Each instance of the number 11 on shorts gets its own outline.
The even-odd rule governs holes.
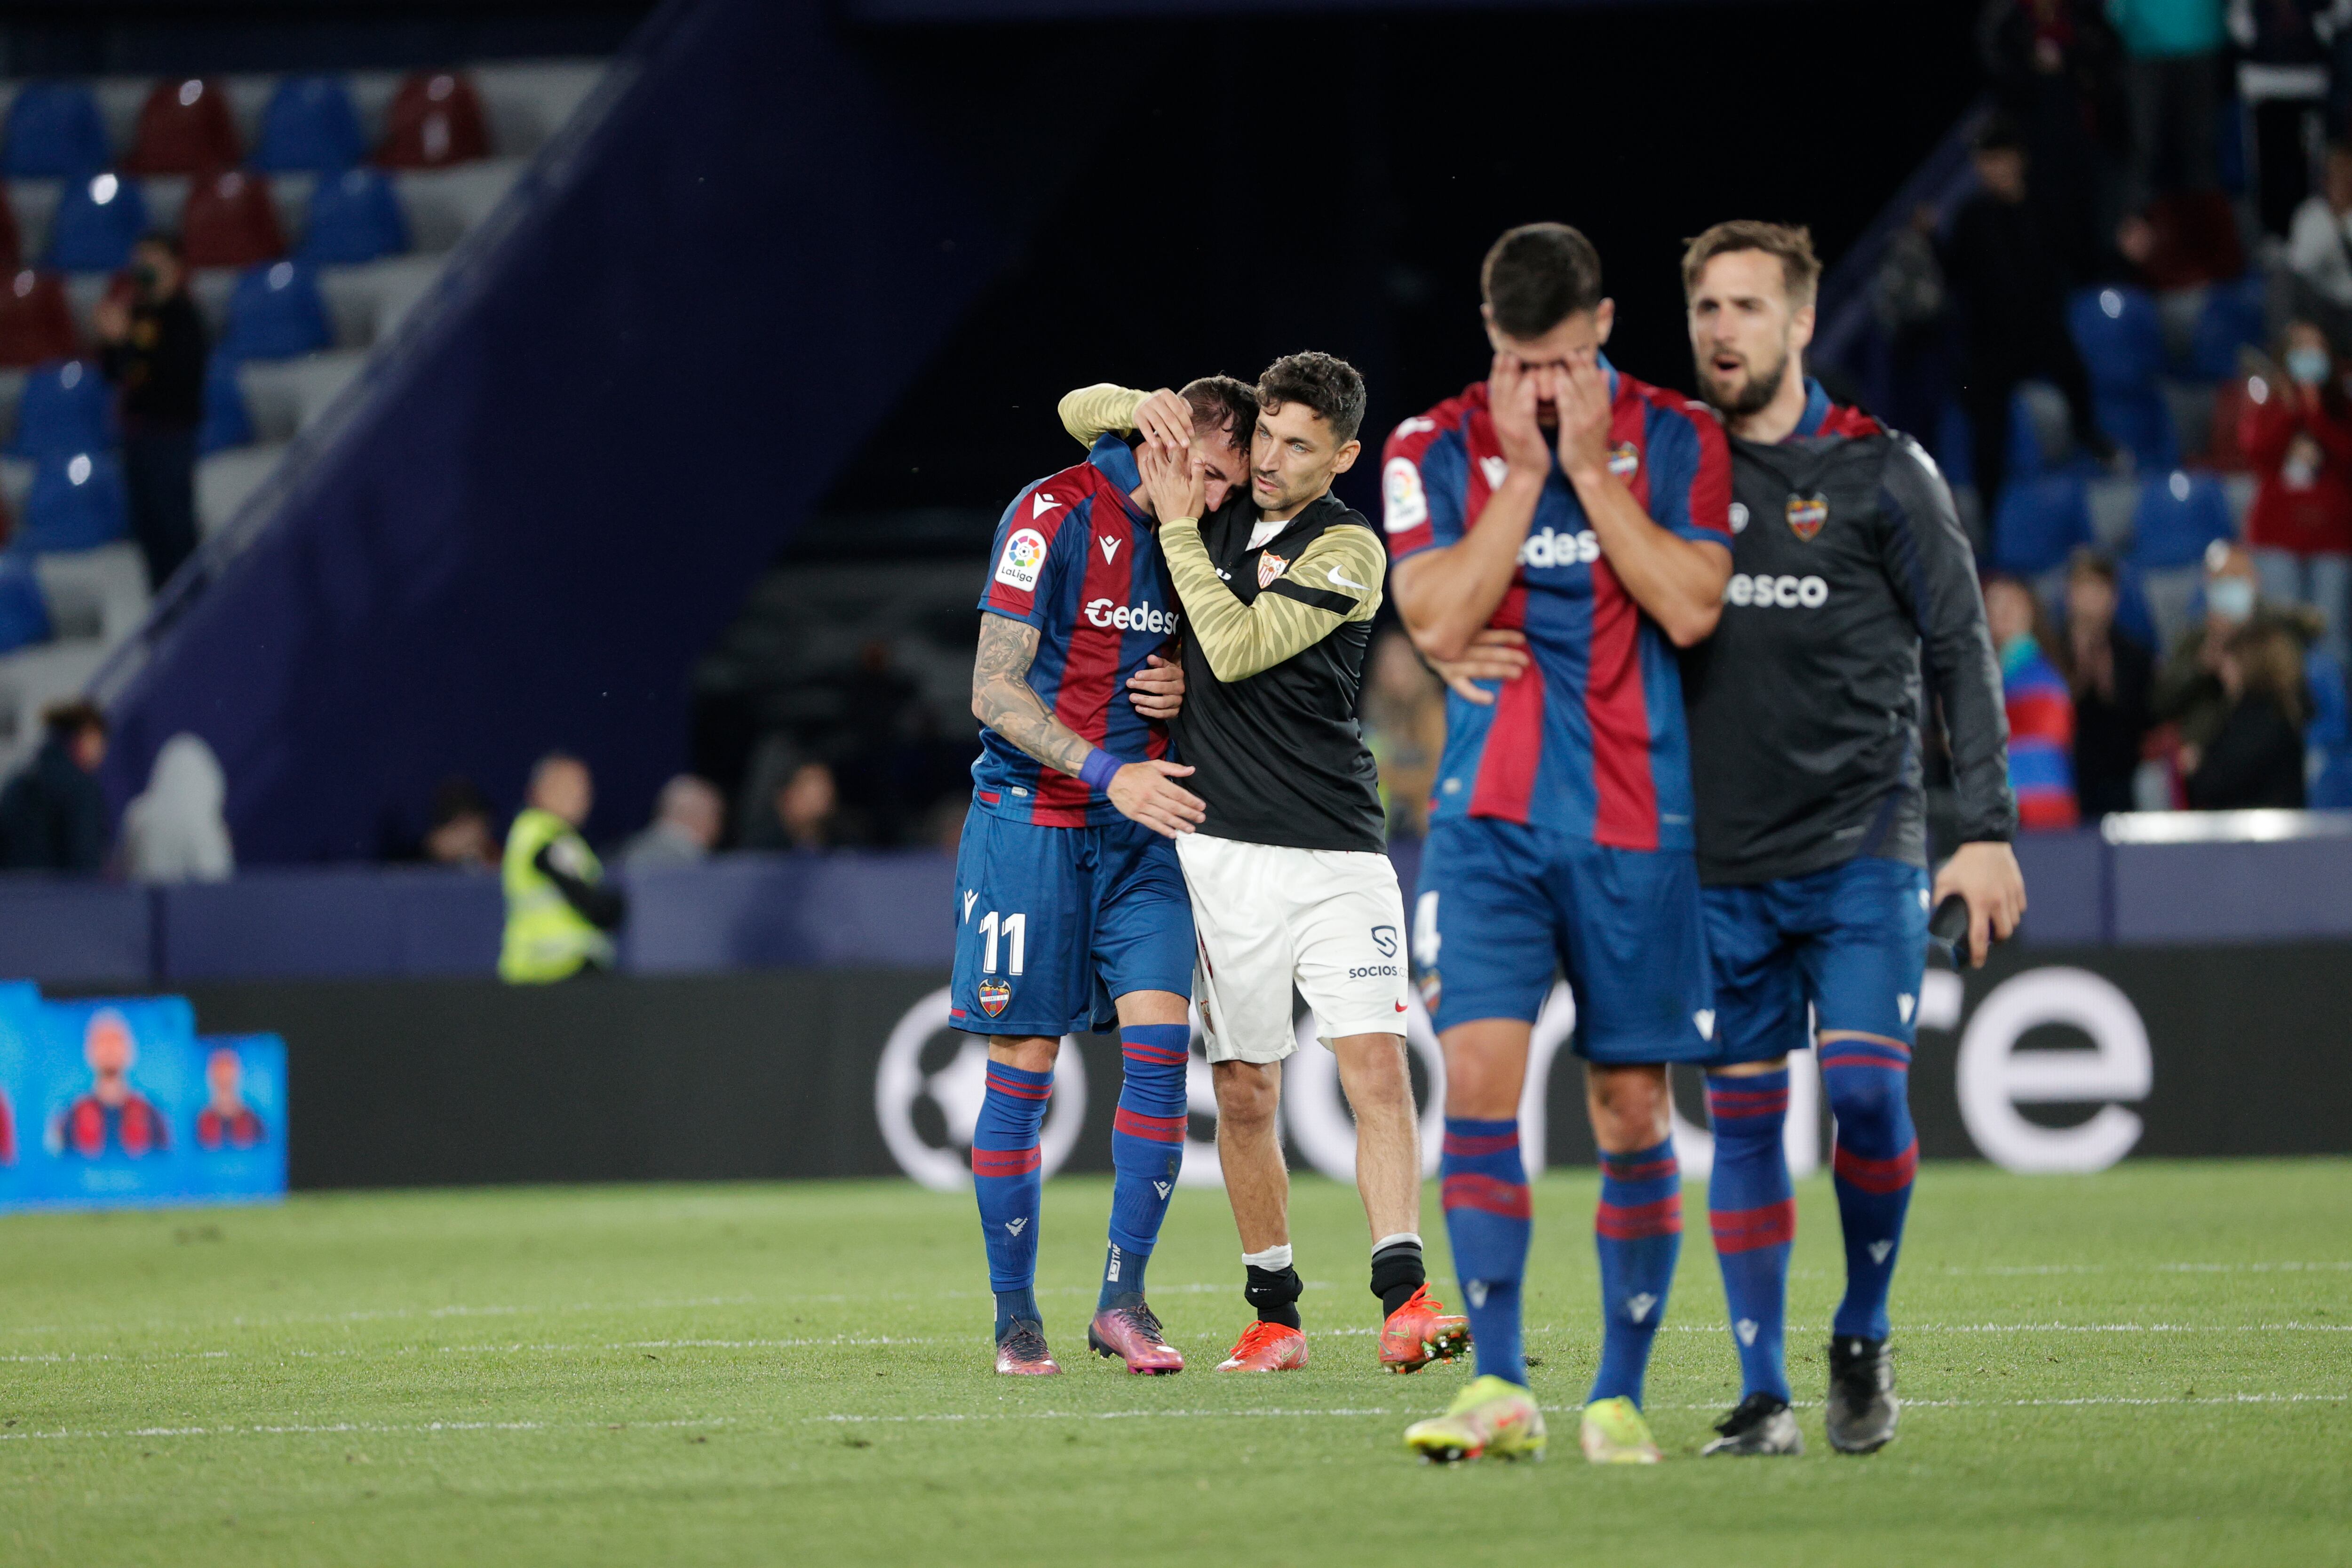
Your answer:
[[[992,910],[982,918],[977,928],[986,940],[982,966],[982,973],[995,973],[998,967],[998,948],[1000,933],[1009,949],[1006,973],[1018,977],[1024,973],[1025,948],[1025,913],[1016,912],[1003,915]]]

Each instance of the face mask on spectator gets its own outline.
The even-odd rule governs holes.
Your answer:
[[[2290,349],[2285,357],[2286,368],[2291,378],[2298,384],[2309,386],[2322,384],[2327,378],[2329,368],[2329,356],[2324,349],[2306,345]]]
[[[2232,576],[2214,579],[2207,584],[2206,595],[2208,608],[2212,614],[2231,624],[2242,623],[2251,617],[2255,605],[2256,589],[2252,580],[2242,577]]]

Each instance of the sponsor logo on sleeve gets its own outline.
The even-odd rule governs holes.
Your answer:
[[[1397,456],[1385,466],[1383,479],[1385,531],[1393,534],[1406,531],[1423,525],[1429,519],[1426,500],[1417,466],[1409,458]]]
[[[1013,531],[1007,542],[994,574],[996,582],[1024,592],[1034,592],[1046,551],[1045,540],[1035,529],[1023,528]]]

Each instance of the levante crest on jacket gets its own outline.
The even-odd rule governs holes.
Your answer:
[[[995,980],[983,980],[978,985],[978,998],[984,1012],[991,1017],[998,1016],[1003,1012],[1010,1000],[1011,989],[1009,984]]]
[[[1825,497],[1819,494],[1809,497],[1791,494],[1786,504],[1786,515],[1790,529],[1801,541],[1811,542],[1819,532],[1827,520],[1828,507]]]
[[[1262,590],[1283,574],[1290,563],[1288,560],[1268,552],[1261,552],[1257,572],[1258,586]]]

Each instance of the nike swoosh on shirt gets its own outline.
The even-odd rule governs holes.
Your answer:
[[[1327,576],[1333,584],[1362,592],[1369,592],[1367,586],[1343,575],[1336,566],[1327,567]]]

